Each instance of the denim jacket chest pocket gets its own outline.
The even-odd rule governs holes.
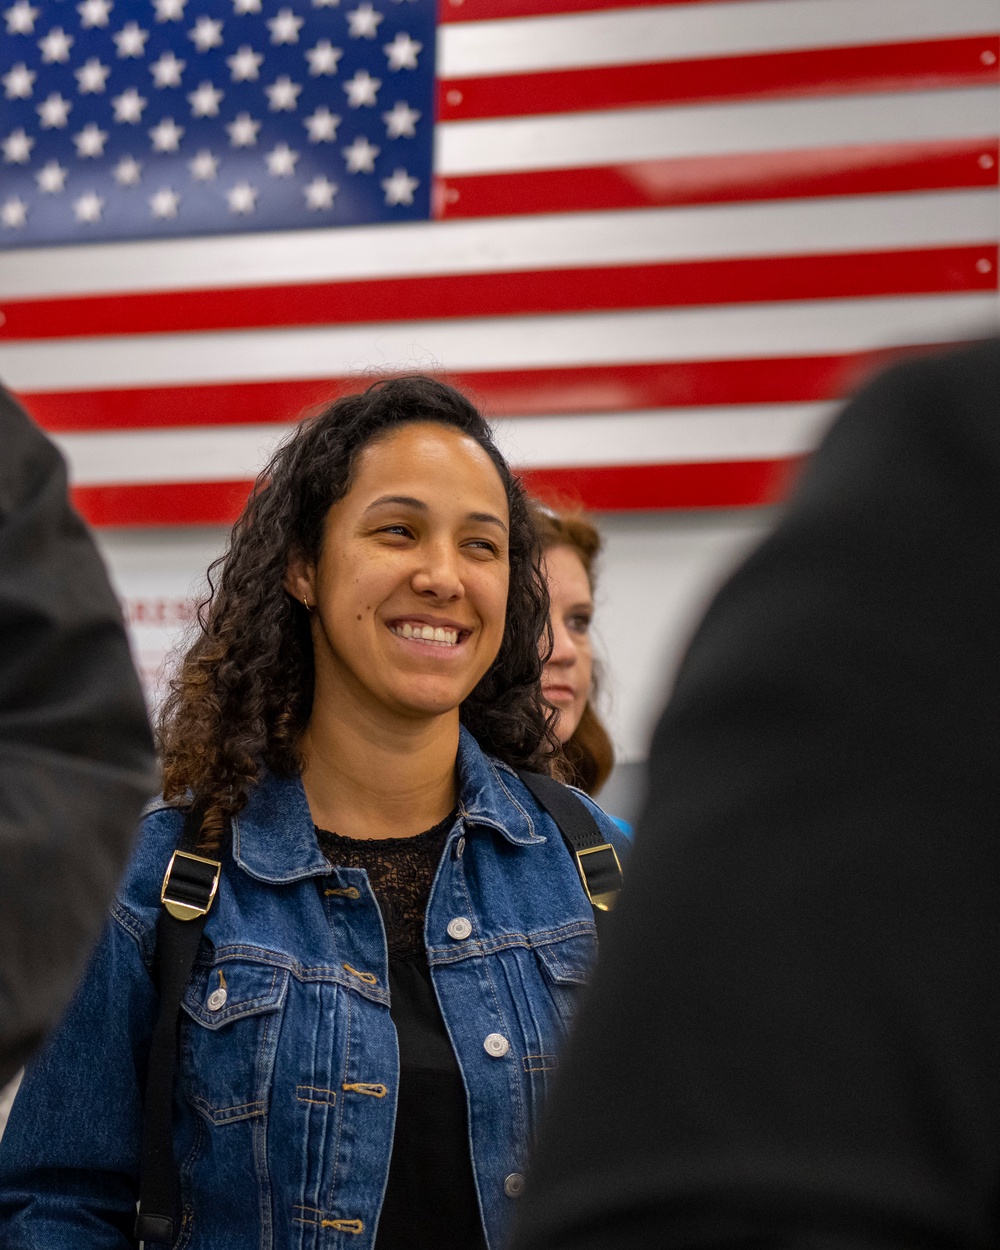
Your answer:
[[[558,941],[536,945],[534,952],[542,971],[544,983],[553,1002],[563,1029],[568,1027],[577,1010],[580,994],[591,978],[597,953],[596,934],[582,933]]]
[[[219,952],[213,963],[196,967],[181,1003],[187,1018],[182,1029],[181,1064],[185,1090],[192,1105],[215,1126],[265,1115],[282,1015],[290,977],[288,969],[265,959],[227,958]]]

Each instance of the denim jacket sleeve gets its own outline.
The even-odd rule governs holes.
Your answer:
[[[146,1061],[158,999],[143,955],[151,956],[151,937],[129,911],[116,902],[82,981],[62,1023],[27,1070],[0,1145],[0,1244],[7,1250],[125,1250],[135,1245],[132,1235],[138,1191],[138,1164]]]

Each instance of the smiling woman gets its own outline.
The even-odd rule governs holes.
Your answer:
[[[0,1219],[5,1250],[54,1250],[67,1244],[126,1244],[134,1220],[143,1143],[143,1089],[160,988],[169,983],[169,963],[154,971],[161,880],[185,829],[198,836],[195,865],[218,865],[218,886],[190,972],[181,982],[178,1088],[153,1157],[177,1182],[160,1225],[143,1224],[143,1237],[200,1250],[248,1245],[315,1246],[327,1235],[345,1235],[358,1250],[500,1247],[553,1068],[596,945],[593,910],[561,834],[514,770],[547,771],[556,744],[540,683],[549,603],[528,503],[475,408],[459,392],[425,377],[380,382],[303,422],[268,465],[210,578],[212,589],[162,715],[164,797],[148,813],[106,932],[68,1017],[20,1089],[0,1151]],[[615,825],[591,806],[604,840],[625,849]]]

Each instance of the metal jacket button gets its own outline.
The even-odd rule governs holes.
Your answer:
[[[505,1178],[504,1185],[504,1191],[507,1196],[511,1198],[519,1198],[522,1194],[524,1190],[525,1184],[524,1176],[519,1173],[512,1173]]]
[[[227,991],[223,988],[218,988],[211,993],[207,1000],[207,1006],[209,1010],[214,1012],[220,1010],[225,1004],[227,1000]]]
[[[499,1058],[505,1056],[509,1050],[510,1044],[508,1040],[504,1036],[497,1033],[492,1033],[484,1039],[484,1048],[490,1056]]]
[[[470,921],[465,917],[456,917],[449,922],[447,926],[447,932],[450,937],[457,940],[463,940],[469,937],[472,931],[472,926]]]
[[[465,847],[465,838],[463,834],[457,841],[455,849],[455,854],[457,858],[462,858]]]

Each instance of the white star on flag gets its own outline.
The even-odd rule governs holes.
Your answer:
[[[263,55],[255,52],[249,45],[242,45],[234,55],[227,58],[226,63],[230,68],[232,81],[237,82],[255,80],[259,79],[259,67],[264,59]]]
[[[141,179],[142,164],[131,156],[124,156],[117,164],[114,169],[114,178],[119,185],[125,187],[137,185]]]
[[[248,113],[244,112],[237,115],[234,121],[226,126],[230,139],[231,147],[244,147],[255,146],[257,139],[257,135],[262,123],[253,119]]]
[[[5,95],[7,99],[30,99],[37,74],[27,68],[26,64],[22,62],[14,65],[7,74],[0,78],[5,88]]]
[[[376,38],[378,25],[384,20],[384,16],[372,7],[371,3],[363,3],[356,9],[346,14],[349,25],[349,38]]]
[[[385,193],[385,202],[388,206],[403,205],[411,205],[413,201],[413,193],[419,184],[419,180],[409,175],[405,169],[397,168],[389,178],[381,180],[381,185]]]
[[[339,7],[340,0],[312,0],[312,7],[316,8],[335,7]]]
[[[309,131],[309,141],[313,143],[324,142],[330,142],[335,139],[337,128],[343,119],[339,115],[331,114],[326,105],[318,107],[312,115],[304,119],[303,123]]]
[[[72,138],[76,146],[78,158],[98,158],[102,156],[104,147],[108,137],[108,132],[101,130],[95,123],[90,122]]]
[[[339,188],[336,184],[331,182],[324,176],[318,176],[302,189],[306,199],[307,208],[311,210],[330,209],[333,205],[333,199]]]
[[[343,50],[335,47],[326,39],[321,39],[312,49],[308,50],[305,54],[310,66],[309,72],[311,76],[330,75],[337,73],[338,62],[344,55]]]
[[[172,117],[164,117],[157,125],[148,131],[152,144],[153,151],[163,153],[176,151],[179,146],[180,140],[184,133],[184,128],[177,125]]]
[[[195,91],[188,94],[187,98],[191,106],[192,116],[196,118],[203,117],[214,117],[218,115],[220,102],[224,95],[223,91],[214,87],[210,80],[201,83]]]
[[[362,172],[373,173],[375,158],[380,154],[380,148],[371,144],[367,137],[358,135],[353,141],[351,145],[342,150],[348,172],[353,173]]]
[[[34,30],[34,23],[40,13],[39,9],[34,7],[26,0],[20,0],[11,7],[3,12],[7,22],[7,34],[32,34]]]
[[[41,192],[51,194],[63,191],[68,173],[67,169],[54,160],[49,160],[34,176]]]
[[[117,46],[117,54],[120,58],[143,57],[145,50],[145,44],[150,32],[141,29],[136,22],[132,21],[126,24],[121,31],[111,36]]]
[[[81,67],[73,72],[78,82],[78,89],[81,94],[100,93],[106,89],[106,80],[111,72],[110,67],[104,65],[95,57],[90,57]]]
[[[165,51],[156,61],[151,63],[149,68],[154,78],[154,85],[158,88],[177,86],[181,85],[181,76],[186,66],[186,62],[176,57],[173,51]]]
[[[70,49],[75,41],[74,37],[66,34],[61,27],[55,27],[44,37],[37,42],[42,54],[42,59],[45,64],[63,63],[69,60]]]
[[[424,46],[418,41],[413,40],[407,33],[399,32],[391,43],[383,46],[383,50],[387,56],[390,70],[395,71],[402,69],[417,69],[417,56]]]
[[[111,99],[114,110],[114,121],[121,123],[140,123],[142,112],[148,103],[147,98],[140,96],[135,87],[129,87],[120,95]]]
[[[271,32],[271,43],[276,45],[297,43],[299,38],[299,31],[305,20],[295,15],[292,10],[286,8],[279,11],[276,17],[267,21],[267,25]]]
[[[301,154],[293,150],[285,142],[276,146],[265,158],[270,174],[276,177],[293,176],[296,164]]]
[[[16,228],[25,225],[27,218],[27,204],[18,197],[12,197],[5,201],[0,210],[0,219],[5,227]]]
[[[215,47],[221,46],[223,42],[222,30],[224,23],[220,20],[215,20],[203,15],[198,18],[195,25],[188,33],[190,38],[199,52],[206,52]]]
[[[35,139],[27,134],[23,128],[18,128],[10,133],[2,142],[5,163],[23,164],[28,162],[31,151],[35,143]]]
[[[292,111],[296,109],[298,95],[302,90],[302,86],[291,81],[287,75],[282,75],[272,84],[264,88],[269,100],[269,108],[273,111]]]
[[[45,129],[62,128],[67,125],[69,113],[73,104],[58,93],[52,93],[35,109],[39,115],[41,127]]]
[[[248,214],[254,211],[257,197],[260,192],[245,181],[241,181],[225,193],[231,213]]]
[[[103,198],[98,195],[93,191],[88,191],[73,203],[74,215],[79,222],[95,223],[101,219],[104,202]]]
[[[177,217],[180,195],[169,187],[164,187],[155,192],[148,201],[154,218],[164,219]]]
[[[233,0],[234,13],[237,15],[244,15],[254,13],[259,13],[261,10],[261,0]]]
[[[344,90],[348,97],[349,107],[374,106],[377,101],[377,92],[381,85],[381,80],[374,78],[364,69],[359,69],[352,78],[343,84]]]
[[[77,11],[80,15],[81,27],[85,28],[104,27],[108,25],[110,12],[113,7],[113,0],[83,0],[83,2],[77,5]]]
[[[177,20],[183,20],[183,13],[187,0],[154,0],[156,12],[156,21],[160,23]]]
[[[189,163],[189,167],[192,177],[198,181],[210,181],[216,177],[219,161],[209,149],[202,149]]]
[[[410,108],[405,101],[397,101],[391,111],[382,114],[382,119],[386,126],[387,138],[414,137],[416,123],[421,115],[420,111]]]

